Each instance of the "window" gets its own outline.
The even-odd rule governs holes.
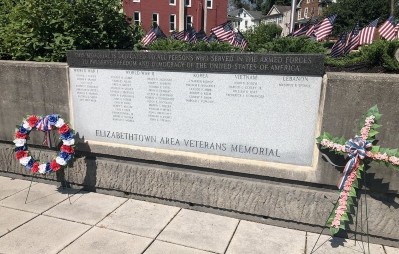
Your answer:
[[[169,23],[170,27],[169,30],[171,31],[175,31],[176,29],[176,16],[175,14],[171,14],[170,16],[170,20]]]
[[[187,30],[193,27],[193,17],[188,15],[186,17],[186,28]]]
[[[176,5],[176,0],[169,0],[169,4],[172,5]]]
[[[307,6],[304,10],[304,18],[308,18],[308,9]]]
[[[136,11],[135,11],[133,16],[134,24],[136,25],[140,25],[141,21],[141,17],[140,12]]]
[[[298,10],[298,20],[302,19],[301,18],[301,10]]]
[[[248,21],[245,21],[245,28],[248,28]]]
[[[152,23],[153,27],[154,25],[158,25],[159,27],[159,14],[157,13],[153,13],[152,16]]]
[[[243,14],[245,19],[246,16],[246,13]]]
[[[207,0],[206,5],[207,3],[207,8],[211,9],[212,8],[213,0]]]
[[[279,24],[282,23],[282,17],[278,17],[277,20],[277,21]]]
[[[190,7],[191,7],[191,0],[185,0],[185,6]]]

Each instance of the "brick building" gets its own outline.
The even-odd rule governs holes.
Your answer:
[[[297,5],[297,15],[296,20],[297,20],[299,24],[304,23],[305,23],[310,19],[314,19],[319,17],[323,15],[323,10],[330,5],[336,2],[336,0],[300,0]]]
[[[181,31],[192,25],[196,31],[203,29],[208,35],[212,28],[227,21],[227,8],[228,0],[123,0],[123,7],[125,14],[137,24],[142,24],[143,27],[147,32],[153,23],[157,23],[166,35],[170,35],[171,31]]]

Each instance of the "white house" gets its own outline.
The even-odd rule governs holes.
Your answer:
[[[249,11],[243,8],[235,10],[234,10],[228,13],[228,19],[233,21],[234,27],[234,28],[239,30],[243,32],[254,26],[256,26],[260,24],[262,18],[264,18],[261,11]]]
[[[282,32],[281,36],[287,36],[289,33],[290,24],[291,6],[272,5],[274,6],[270,9],[270,10],[267,15],[263,17],[262,23],[274,23],[278,25],[282,28]]]

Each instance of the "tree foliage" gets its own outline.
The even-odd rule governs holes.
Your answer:
[[[324,12],[324,16],[328,16],[332,14],[338,14],[333,31],[334,35],[338,35],[343,32],[346,32],[351,29],[359,21],[360,28],[366,26],[372,21],[377,18],[380,18],[380,23],[386,20],[390,13],[390,0],[339,0],[334,4],[330,5]],[[396,14],[398,7],[397,0],[396,0]]]
[[[291,5],[292,1],[293,0],[266,0],[264,4],[264,6],[262,10],[264,14],[267,14],[269,12],[273,5],[284,5],[288,6]]]
[[[133,29],[126,20],[125,15],[120,12],[121,8],[121,3],[117,0],[100,0],[96,1],[84,0],[22,0],[18,1],[12,0],[2,0],[1,18],[3,22],[0,26],[0,47],[2,54],[16,60],[55,61],[65,61],[66,50],[77,49],[125,49],[132,48],[135,41],[139,38],[134,37]],[[11,8],[4,10],[5,3]]]
[[[282,29],[281,27],[275,24],[261,24],[258,26],[252,27],[251,29],[247,30],[244,34],[245,38],[248,40],[249,44],[249,49],[253,51],[257,51],[258,49],[262,47],[262,45],[271,41],[275,38],[279,37],[281,35]]]

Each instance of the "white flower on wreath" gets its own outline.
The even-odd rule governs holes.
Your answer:
[[[39,167],[38,173],[39,171],[39,173],[44,174],[46,171],[46,164],[40,164]]]
[[[62,158],[58,156],[57,158],[56,156],[56,161],[59,165],[64,166],[68,163]]]
[[[75,139],[71,139],[69,140],[63,140],[63,144],[66,145],[71,146],[75,144]]]
[[[15,139],[13,142],[15,143],[16,147],[21,147],[25,145],[26,141],[26,139]]]
[[[24,157],[19,160],[20,163],[24,166],[26,166],[31,159],[33,157],[29,156],[28,157]]]
[[[59,118],[55,125],[58,129],[59,128],[62,127],[65,123],[63,119],[61,118]]]
[[[33,128],[32,127],[31,128],[29,124],[26,120],[23,122],[23,126],[22,124],[23,128],[24,128],[29,131]]]

